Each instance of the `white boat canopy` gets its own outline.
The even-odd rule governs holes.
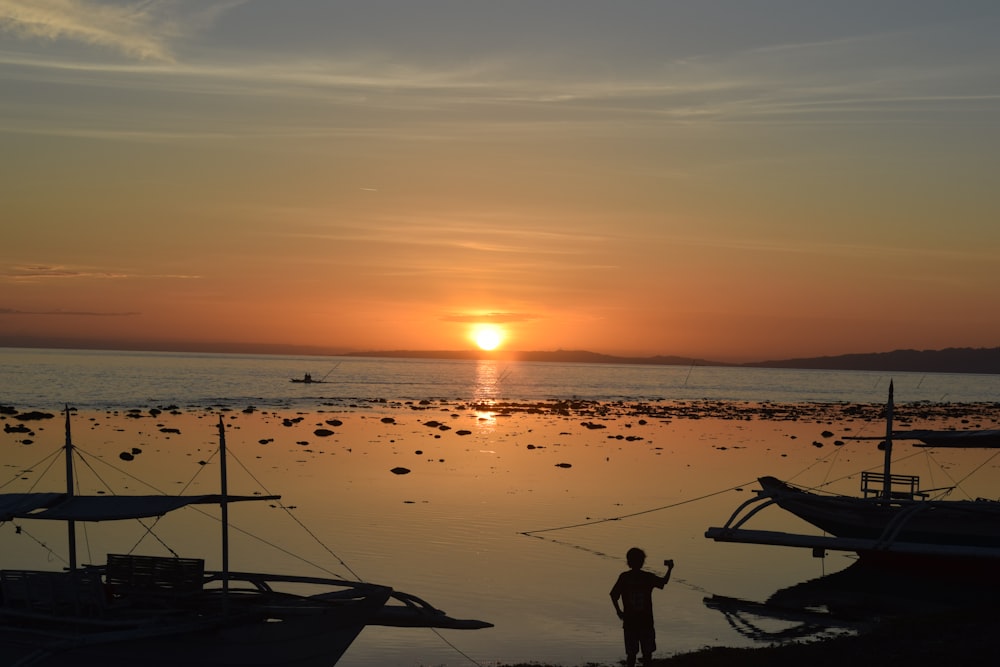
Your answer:
[[[238,496],[214,494],[191,496],[144,495],[132,496],[71,496],[59,493],[29,493],[25,494],[0,494],[0,521],[7,521],[15,518],[69,521],[100,521],[145,518],[159,516],[190,505],[203,504],[216,504],[258,500],[276,500],[281,496]]]

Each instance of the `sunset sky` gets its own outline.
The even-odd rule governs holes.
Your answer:
[[[493,324],[506,350],[584,350],[623,355],[665,354],[734,362],[909,349],[1000,346],[1000,4],[994,0],[664,0],[660,1],[296,0],[0,0],[0,345],[42,344],[58,339],[163,345],[221,343],[315,346],[329,351],[473,348],[473,326]]]

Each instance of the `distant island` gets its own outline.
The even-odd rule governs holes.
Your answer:
[[[368,357],[473,360],[482,359],[514,361],[697,366],[713,366],[864,371],[1000,374],[1000,347],[994,348],[949,348],[941,350],[897,350],[892,352],[859,354],[754,362],[737,364],[675,356],[625,357],[582,351],[565,350],[524,352],[467,350],[459,351],[427,351],[407,350],[352,352],[341,356]]]
[[[1000,374],[1000,348],[949,348],[938,350],[919,350],[905,349],[879,353],[869,353],[737,363],[680,356],[659,355],[642,357],[618,356],[580,350],[535,351],[481,350],[437,351],[413,350],[354,351],[328,347],[268,343],[146,342],[114,340],[93,341],[69,337],[44,339],[0,333],[0,347],[157,352],[324,356],[436,359],[522,361],[560,363],[574,363],[738,367],[899,372]]]
[[[438,359],[522,361],[541,362],[625,364],[656,365],[666,365],[733,366],[731,364],[687,357],[669,356],[635,357],[624,357],[579,350],[536,351],[478,350],[440,351],[394,350],[392,351],[372,351],[347,353],[340,356],[365,357]]]

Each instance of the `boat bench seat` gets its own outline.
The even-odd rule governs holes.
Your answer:
[[[104,609],[105,593],[98,573],[84,569],[73,572],[39,571],[31,570],[0,570],[0,589],[4,606],[31,611],[71,615],[100,615]]]
[[[889,478],[889,498],[896,500],[926,500],[929,494],[919,489],[920,479],[917,475],[891,474]],[[881,472],[869,471],[863,471],[861,479],[861,490],[864,498],[879,497],[885,496],[885,474]]]
[[[130,555],[109,554],[105,574],[105,581],[113,595],[119,596],[127,592],[131,594],[139,592],[156,593],[175,593],[182,594],[202,591],[205,575],[204,559],[161,557]]]

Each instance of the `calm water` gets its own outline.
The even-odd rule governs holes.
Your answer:
[[[399,401],[439,398],[455,400],[536,400],[576,398],[598,400],[737,400],[787,402],[884,402],[889,379],[894,379],[898,401],[969,402],[1000,401],[1000,375],[894,373],[793,370],[714,367],[454,361],[356,358],[43,350],[0,348],[0,403],[56,409],[67,403],[83,408],[120,408],[174,404],[309,408],[326,405],[344,405],[371,399]],[[301,378],[305,372],[328,381],[324,384],[290,383],[289,378]]]
[[[235,568],[315,573],[289,551],[350,578],[350,573],[420,595],[454,615],[487,619],[497,627],[475,633],[367,628],[339,664],[349,667],[488,664],[537,661],[561,664],[614,663],[622,658],[620,630],[607,594],[630,546],[644,546],[653,570],[667,557],[677,560],[674,582],[655,596],[660,655],[715,645],[755,645],[795,631],[797,623],[724,614],[704,601],[715,594],[762,602],[778,590],[843,569],[853,562],[842,554],[816,560],[803,550],[713,543],[703,537],[705,527],[721,524],[748,495],[758,475],[771,474],[809,485],[826,484],[878,465],[882,454],[870,446],[835,446],[832,440],[854,434],[878,434],[883,424],[840,409],[845,404],[884,402],[889,376],[875,373],[259,356],[121,353],[0,349],[0,405],[54,411],[68,403],[83,410],[74,421],[74,442],[116,469],[100,476],[141,493],[134,478],[153,479],[161,490],[212,491],[212,476],[196,476],[214,445],[214,422],[221,408],[233,427],[227,439],[240,465],[230,467],[232,478],[245,468],[253,477],[233,481],[236,493],[252,493],[251,482],[277,493],[311,535],[274,507],[262,517],[240,506],[233,522],[269,541],[234,538]],[[901,451],[896,472],[922,474],[932,487],[951,483],[969,469],[980,468],[962,489],[973,496],[996,497],[1000,471],[988,453]],[[1000,376],[897,373],[892,376],[899,404],[1000,402]],[[27,447],[19,435],[0,433],[4,469],[32,484],[38,460],[62,442],[61,422],[39,422]],[[205,555],[212,566],[215,523],[187,515],[179,522],[164,521],[160,537],[186,555]],[[3,525],[4,565],[29,567],[51,557],[37,543],[61,544],[59,534],[16,535]],[[86,543],[96,553],[130,549],[143,533],[112,523],[95,525]],[[576,397],[601,402],[569,410],[494,411],[489,401],[535,403]],[[998,411],[988,404],[963,418],[970,426],[997,427]],[[129,419],[125,409],[177,405],[177,412]],[[808,405],[791,413],[755,410],[755,402]],[[761,528],[797,530],[793,520],[776,514]],[[306,372],[331,381],[318,386],[289,383]],[[336,418],[333,436],[318,438],[313,431]],[[143,452],[124,465],[117,455],[134,446]],[[845,479],[837,490],[855,491],[857,479]],[[145,541],[140,551],[159,554],[157,542]],[[413,471],[404,477],[388,472],[399,465]]]

